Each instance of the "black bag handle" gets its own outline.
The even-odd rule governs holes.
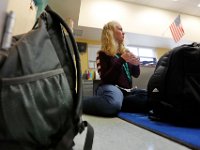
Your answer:
[[[81,112],[82,110],[80,109],[82,104],[81,99],[82,101],[82,83],[81,70],[81,66],[79,53],[76,42],[75,41],[74,37],[71,30],[62,18],[48,6],[47,6],[45,10],[53,16],[57,18],[61,24],[66,30],[67,31],[71,41],[74,52],[76,64],[76,68],[77,86],[77,93],[76,97],[77,99],[76,104],[77,102],[77,107],[75,111],[75,122],[77,122],[79,123],[78,128],[80,134],[84,129],[87,125],[87,132],[84,146],[84,150],[90,150],[92,149],[94,134],[94,130],[92,126],[86,121],[82,121],[80,117]]]
[[[74,38],[71,30],[62,18],[48,6],[47,6],[45,10],[53,16],[55,16],[66,30],[68,32],[70,39],[72,43],[72,46],[74,50],[75,59],[76,63],[76,69],[77,73],[76,71],[77,81],[77,98],[78,102],[77,104],[77,108],[81,108],[81,104],[82,94],[82,87],[81,70],[81,66],[79,52],[77,46],[77,45]],[[76,109],[75,116],[78,117],[78,118],[74,118],[77,119],[79,118],[80,115],[78,114],[82,113],[78,111],[81,109]]]

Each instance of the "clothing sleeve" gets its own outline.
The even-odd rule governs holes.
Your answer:
[[[104,82],[111,83],[116,83],[120,74],[120,71],[121,73],[123,63],[125,63],[125,60],[122,58],[121,57],[117,59],[115,59],[111,56],[106,55],[104,52],[100,52],[97,58],[97,65],[98,71],[102,81]]]
[[[138,78],[140,74],[140,65],[135,66],[137,65],[133,65],[129,63],[128,66],[129,64],[129,69],[132,76],[136,78]]]

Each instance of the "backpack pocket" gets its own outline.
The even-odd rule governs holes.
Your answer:
[[[72,119],[71,115],[72,115],[73,104],[72,93],[69,87],[69,84],[64,73],[63,69],[57,69],[51,71],[18,77],[10,78],[2,78],[1,105],[1,120],[4,120],[8,133],[7,138],[9,140],[16,140],[21,143],[29,143],[33,145],[38,145],[47,146],[54,140],[54,135],[59,133],[65,125],[65,129],[70,127]]]
[[[186,74],[184,83],[184,96],[188,97],[186,98],[189,99],[193,99],[197,101],[199,101],[198,104],[200,104],[200,77],[200,73],[194,73],[190,74]]]
[[[187,101],[185,101],[187,108],[195,109],[193,108],[197,106],[199,111],[200,105],[200,73],[189,73],[185,75],[184,82],[184,99]],[[192,106],[193,106],[193,107],[189,107]]]

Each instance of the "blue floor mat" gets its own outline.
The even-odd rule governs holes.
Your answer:
[[[171,124],[161,122],[153,121],[150,120],[147,115],[134,113],[128,113],[120,112],[118,115],[118,117],[131,123],[148,130],[152,132],[165,137],[169,139],[179,143],[188,147],[192,149],[200,150],[200,128],[196,128],[182,127],[175,126]]]

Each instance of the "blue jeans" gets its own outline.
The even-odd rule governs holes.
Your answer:
[[[106,85],[102,85],[98,87],[96,92],[96,96],[88,97],[83,99],[83,112],[88,114],[106,116],[116,116],[117,113],[121,110],[122,104],[124,98],[123,94],[120,89],[113,85],[107,84]]]

